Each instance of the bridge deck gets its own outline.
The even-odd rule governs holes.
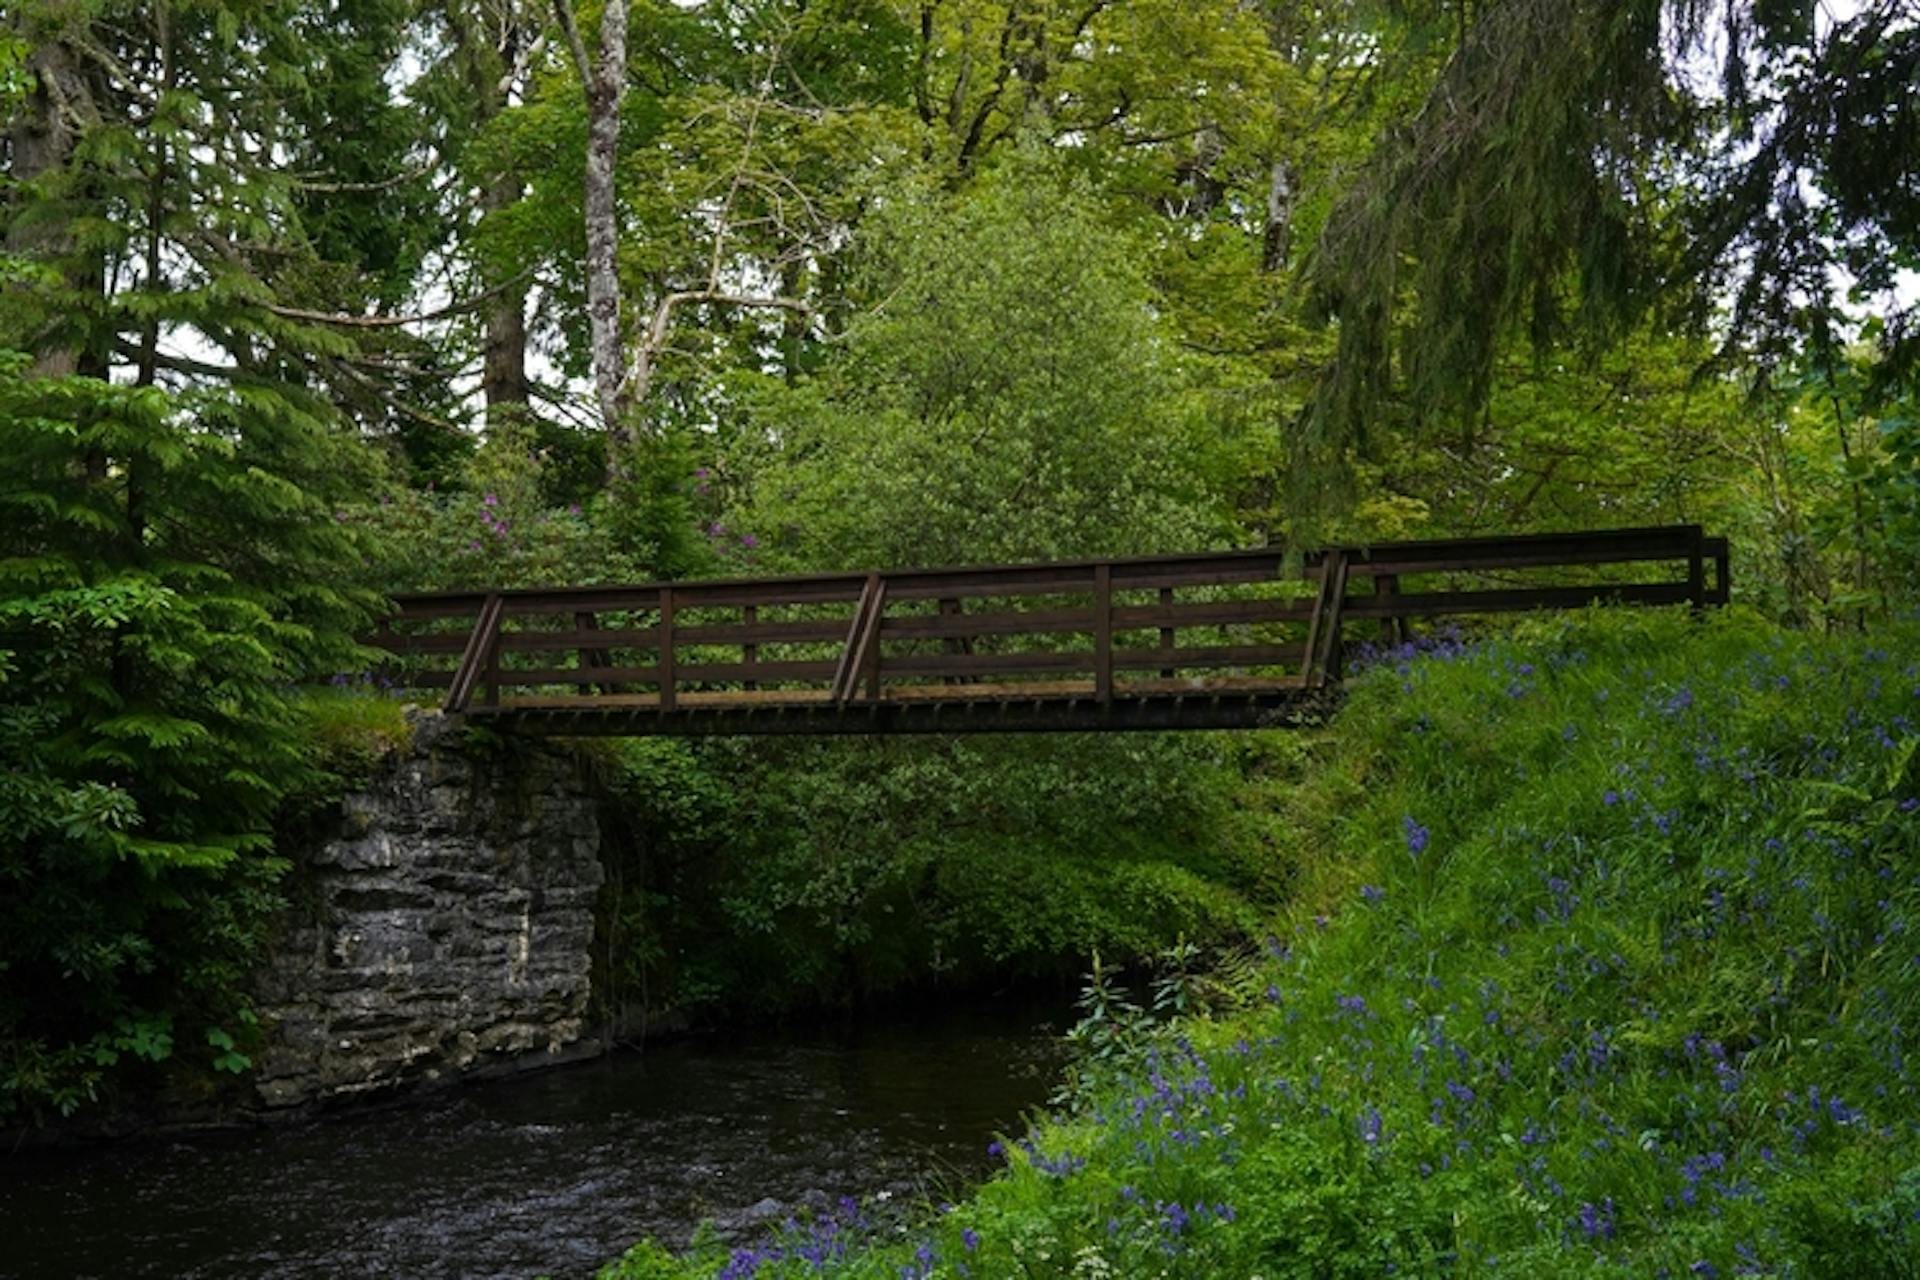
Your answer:
[[[1337,688],[1346,628],[1359,621],[1403,637],[1412,618],[1582,606],[1592,601],[1709,605],[1727,598],[1727,544],[1685,527],[1342,547],[1290,559],[1281,548],[1122,560],[403,596],[375,642],[396,654],[407,684],[446,690],[446,708],[521,731],[555,734],[885,733],[1224,728],[1296,723],[1321,711]],[[1372,591],[1350,590],[1363,577]]]
[[[1326,690],[1306,691],[1297,678],[1231,678],[1127,682],[1117,686],[1113,699],[1101,701],[1091,680],[884,690],[879,700],[839,704],[825,690],[683,691],[663,713],[658,694],[503,698],[497,707],[473,706],[468,711],[478,722],[510,725],[517,730],[570,735],[655,735],[943,733],[1285,727],[1322,712],[1331,700]]]

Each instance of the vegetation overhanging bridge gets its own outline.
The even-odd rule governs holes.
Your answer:
[[[403,684],[446,690],[445,708],[518,731],[560,735],[914,733],[1245,728],[1297,723],[1323,709],[1339,682],[1346,627],[1364,622],[1389,640],[1406,638],[1411,620],[1614,603],[1709,605],[1728,598],[1728,545],[1695,525],[1337,547],[1291,557],[1280,548],[1141,558],[730,580],[401,595],[373,643],[396,654]]]

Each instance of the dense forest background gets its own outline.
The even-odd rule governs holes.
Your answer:
[[[77,1107],[128,1061],[244,1064],[246,967],[279,900],[275,824],[329,784],[323,742],[349,712],[313,690],[369,668],[355,641],[393,589],[622,580],[1698,521],[1730,534],[1744,603],[1796,628],[1863,630],[1911,611],[1919,582],[1920,24],[1904,0],[1831,6],[1762,0],[1003,0],[535,4],[517,0],[20,0],[0,16],[0,920],[0,1105]],[[689,1002],[838,998],[954,967],[1028,965],[1240,929],[1277,893],[1244,792],[1271,747],[1206,736],[993,749],[950,742],[631,747],[620,763],[657,836],[619,922],[630,967]]]

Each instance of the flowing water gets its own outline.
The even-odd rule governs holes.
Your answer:
[[[753,1239],[790,1214],[827,1208],[844,1196],[902,1201],[954,1191],[988,1171],[987,1143],[1046,1098],[1060,1065],[1053,1036],[1065,1028],[1059,1007],[1022,1001],[960,1007],[826,1033],[683,1041],[511,1080],[473,1085],[429,1101],[275,1128],[129,1141],[73,1151],[0,1154],[0,1275],[31,1277],[585,1276],[644,1235],[682,1245],[702,1220],[713,1220],[727,1239]]]

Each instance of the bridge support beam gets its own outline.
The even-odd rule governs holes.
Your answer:
[[[860,702],[806,706],[728,707],[682,707],[672,711],[618,707],[554,710],[531,708],[475,709],[470,715],[476,724],[550,736],[628,736],[849,735],[1147,731],[1297,727],[1324,717],[1338,703],[1336,689],[1307,693],[1137,698],[1120,697],[1106,703],[1093,698],[937,704]]]

